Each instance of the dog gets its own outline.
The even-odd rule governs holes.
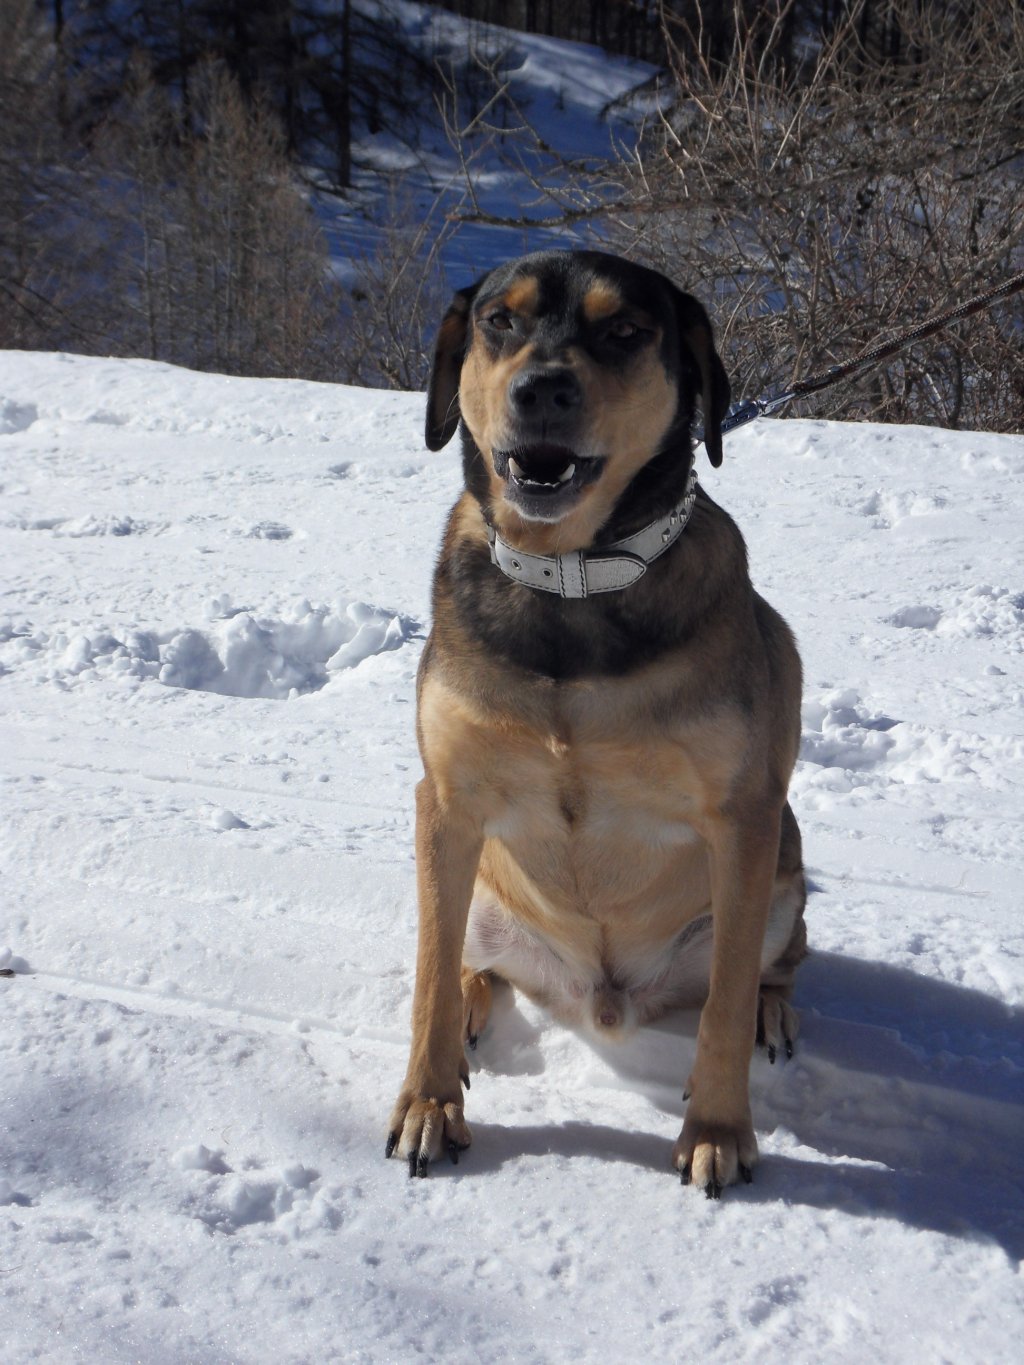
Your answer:
[[[682,1181],[717,1199],[728,1184],[750,1179],[758,1155],[749,1102],[749,1068],[755,1041],[791,1056],[798,1020],[790,1002],[794,973],[806,951],[801,841],[786,794],[799,743],[800,660],[789,627],[750,585],[744,541],[733,520],[696,483],[692,428],[699,399],[706,455],[718,467],[730,390],[704,307],[660,274],[606,253],[552,250],[516,259],[456,294],[439,328],[427,399],[426,444],[439,451],[461,427],[465,489],[451,512],[433,582],[433,625],[418,674],[418,739],[425,775],[415,791],[419,930],[410,1060],[385,1143],[420,1177],[445,1152],[454,1161],[470,1144],[461,1091],[471,1083],[465,1054],[487,1023],[495,978],[503,978],[569,1025],[614,1038],[676,1007],[702,1006],[685,1116],[671,1160]]]

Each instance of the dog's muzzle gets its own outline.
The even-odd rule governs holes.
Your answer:
[[[506,498],[522,515],[531,520],[550,521],[558,520],[570,510],[582,490],[600,477],[604,462],[598,458],[581,456],[568,445],[545,441],[528,444],[516,444],[504,450],[494,450],[492,458],[495,471],[506,484]]]

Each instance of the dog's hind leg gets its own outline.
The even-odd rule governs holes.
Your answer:
[[[758,1046],[766,1049],[770,1064],[774,1064],[779,1050],[783,1050],[787,1058],[792,1057],[796,1038],[799,1032],[799,1016],[789,1003],[790,987],[762,987],[759,995],[756,1039]]]
[[[779,863],[765,946],[772,940],[771,928],[775,928],[778,941],[788,925],[788,939],[763,970],[760,982],[756,1031],[756,1044],[766,1049],[769,1061],[774,1064],[778,1051],[782,1050],[790,1058],[799,1029],[799,1016],[790,1003],[796,970],[807,954],[807,937],[804,916],[806,887],[802,866],[800,833],[788,803],[782,815]]]
[[[463,965],[461,977],[463,1004],[464,1038],[470,1048],[475,1050],[479,1035],[487,1025],[491,1009],[493,994],[493,974],[487,970],[479,971]]]
[[[789,942],[782,953],[763,974],[760,982],[756,1031],[756,1044],[766,1049],[769,1062],[775,1064],[777,1053],[782,1050],[789,1059],[793,1054],[793,1047],[799,1031],[799,1016],[790,1003],[796,969],[807,953],[806,942],[806,928],[803,916],[803,879],[801,875],[798,885],[785,893],[788,897],[800,891],[800,905]]]

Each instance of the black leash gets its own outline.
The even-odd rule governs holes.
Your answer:
[[[774,414],[793,400],[818,391],[868,370],[908,346],[932,335],[958,320],[968,317],[989,305],[1024,289],[1024,270],[989,290],[955,306],[945,312],[914,327],[893,340],[875,347],[852,360],[795,383],[785,392],[765,398],[745,401],[732,409],[722,421],[721,430],[723,435],[760,417]]]

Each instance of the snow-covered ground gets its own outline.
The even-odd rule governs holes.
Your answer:
[[[101,1362],[554,1361],[1002,1362],[1020,1358],[1024,1237],[1024,592],[1024,439],[799,421],[762,422],[729,438],[723,470],[701,476],[747,532],[755,582],[793,623],[806,661],[805,741],[793,791],[814,887],[807,918],[815,952],[798,977],[803,1034],[790,1064],[752,1063],[754,1108],[763,1158],[754,1184],[713,1203],[682,1187],[668,1166],[696,1027],[684,1014],[604,1052],[507,997],[473,1057],[472,1152],[420,1182],[383,1157],[386,1117],[405,1067],[415,927],[412,827],[414,674],[428,624],[428,580],[445,512],[458,487],[457,455],[423,452],[420,397],[291,382],[226,379],[148,363],[9,353],[0,357],[0,767],[0,969],[0,1197],[0,1339],[4,1359]]]

